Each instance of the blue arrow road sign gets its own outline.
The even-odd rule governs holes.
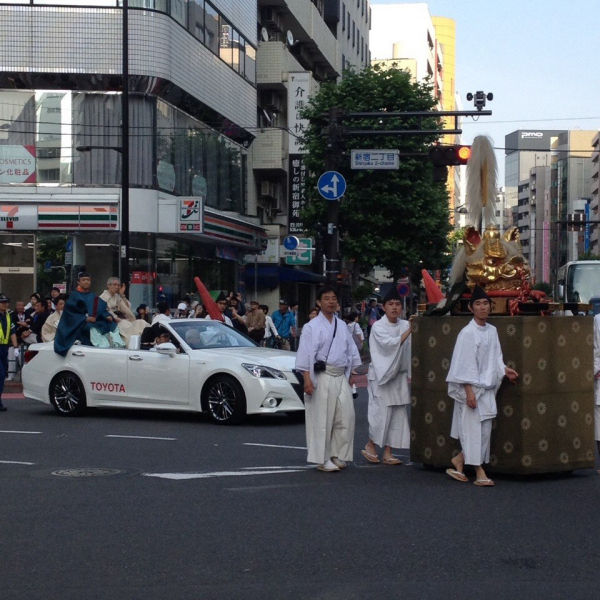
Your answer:
[[[333,171],[328,171],[321,175],[318,181],[318,190],[322,197],[323,197],[327,200],[336,200],[343,196],[346,190],[346,180],[339,172]]]
[[[66,243],[66,251],[68,252],[72,252],[73,247],[73,243],[72,240],[68,240]]]
[[[288,250],[294,250],[298,247],[299,243],[299,239],[295,236],[286,236],[283,241],[283,246]]]

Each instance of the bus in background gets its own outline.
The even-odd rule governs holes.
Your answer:
[[[594,303],[600,302],[600,261],[588,260],[583,260],[579,261],[572,261],[559,268],[557,278],[557,301],[564,302]],[[597,313],[596,308],[594,305],[594,313]]]

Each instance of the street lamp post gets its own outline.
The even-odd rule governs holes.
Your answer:
[[[129,285],[129,72],[128,49],[128,0],[123,0],[122,8],[123,12],[122,19],[122,140],[121,210],[120,237],[120,278],[121,282]]]

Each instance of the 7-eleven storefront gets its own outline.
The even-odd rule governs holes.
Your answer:
[[[266,243],[265,231],[251,222],[202,207],[199,198],[187,199],[168,196],[148,190],[131,190],[130,207],[130,268],[131,278],[129,296],[135,309],[142,302],[154,307],[158,300],[167,300],[173,307],[185,296],[195,293],[194,276],[200,276],[209,289],[244,290],[243,256],[260,251]],[[84,267],[92,274],[94,292],[104,291],[107,278],[119,275],[119,194],[94,191],[89,194],[32,194],[27,197],[15,194],[0,196],[0,291],[10,296],[12,304],[18,299],[27,301],[34,290],[46,295],[55,284],[68,292],[72,289],[75,274]],[[187,218],[196,219],[195,223],[183,222]]]

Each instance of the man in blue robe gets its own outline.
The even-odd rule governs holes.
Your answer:
[[[106,302],[90,291],[91,285],[91,275],[87,272],[78,273],[77,288],[71,293],[61,316],[54,341],[54,351],[64,357],[77,339],[84,345],[92,346],[90,336],[92,328],[96,329],[101,335],[115,330],[117,327],[108,311]]]

